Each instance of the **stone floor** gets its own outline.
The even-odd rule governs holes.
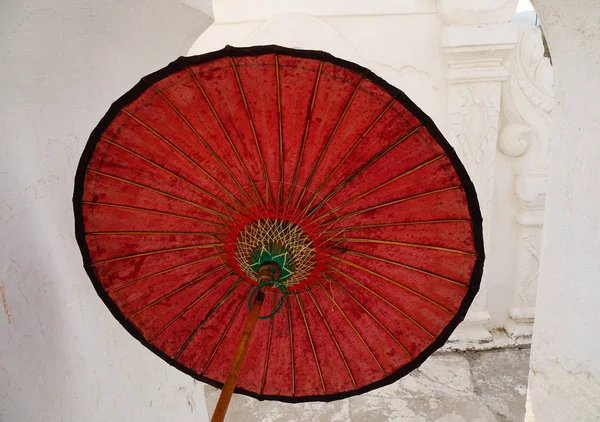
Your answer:
[[[394,421],[421,422],[500,422],[523,421],[524,416],[529,357],[529,351],[526,347],[509,349],[472,352],[447,352],[435,354],[410,375],[391,385],[360,396],[329,403],[286,404],[277,402],[257,401],[244,396],[234,395],[227,416],[227,420],[243,422],[325,421],[338,422]],[[209,416],[213,411],[220,391],[207,385],[205,390]]]

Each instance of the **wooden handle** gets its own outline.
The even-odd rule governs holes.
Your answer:
[[[257,293],[252,305],[252,309],[249,315],[244,328],[241,339],[234,357],[228,374],[212,417],[211,422],[223,422],[243,364],[246,355],[248,350],[248,346],[258,318],[265,295],[264,294],[264,288]],[[274,276],[273,270],[270,266],[264,265],[258,270],[258,283],[273,280]]]

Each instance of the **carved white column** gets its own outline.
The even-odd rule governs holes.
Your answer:
[[[546,192],[546,176],[516,176],[516,194],[519,201],[520,209],[516,218],[519,227],[518,232],[517,247],[515,253],[515,281],[512,304],[509,310],[509,317],[506,323],[505,327],[510,336],[514,338],[528,337],[532,336],[539,267],[541,240]]]
[[[490,315],[486,308],[487,298],[487,287],[490,278],[489,263],[493,253],[491,249],[491,229],[493,221],[493,203],[498,132],[503,82],[508,78],[508,72],[503,65],[504,58],[514,47],[517,36],[517,27],[507,23],[515,9],[516,0],[487,0],[479,2],[459,0],[438,0],[438,12],[447,25],[442,32],[442,46],[447,62],[446,76],[448,95],[449,138],[467,169],[477,190],[484,223],[484,242],[487,258],[479,293],[476,297],[465,320],[454,333],[451,340],[463,343],[484,342],[493,340],[489,330]]]
[[[519,210],[516,217],[518,228],[517,246],[515,252],[515,279],[512,296],[512,301],[505,327],[508,333],[515,338],[528,337],[532,335],[539,266],[541,239],[545,206],[546,186],[550,146],[551,112],[554,104],[553,97],[553,75],[549,59],[543,56],[544,49],[539,28],[531,27],[521,27],[515,50],[507,56],[504,64],[509,71],[509,77],[503,89],[501,122],[502,128],[499,140],[500,151],[513,158],[512,162],[515,175],[515,193],[519,202]]]

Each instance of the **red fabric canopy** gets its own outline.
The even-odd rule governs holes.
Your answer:
[[[270,46],[226,49],[205,55],[181,58],[148,77],[115,102],[90,137],[77,171],[74,201],[77,237],[88,273],[101,298],[128,331],[164,360],[201,381],[220,387],[224,381],[248,312],[246,302],[256,283],[240,257],[240,233],[248,227],[270,227],[283,221],[295,230],[306,263],[296,254],[296,270],[303,266],[281,312],[257,325],[238,383],[238,392],[262,399],[289,401],[331,400],[354,395],[394,381],[420,365],[432,352],[442,345],[463,318],[479,286],[483,264],[482,224],[475,191],[461,162],[430,119],[402,93],[366,69],[323,53]],[[279,298],[277,289],[268,289],[263,312],[269,314]]]

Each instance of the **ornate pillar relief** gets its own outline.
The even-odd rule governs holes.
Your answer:
[[[517,247],[515,251],[515,279],[509,316],[505,325],[507,331],[513,338],[528,337],[532,334],[539,265],[539,260],[546,192],[546,184],[549,155],[551,120],[550,113],[553,107],[553,74],[549,59],[543,56],[544,51],[540,29],[532,27],[520,27],[516,49],[508,55],[504,63],[509,72],[509,77],[503,88],[503,95],[501,120],[503,128],[499,140],[500,151],[513,158],[513,167],[515,175],[515,192],[519,202],[519,210],[516,217],[518,232]]]
[[[517,37],[517,26],[507,23],[516,8],[516,0],[489,0],[478,2],[459,0],[438,0],[438,12],[447,25],[443,28],[441,45],[447,62],[446,78],[448,94],[448,104],[449,138],[466,167],[477,189],[484,222],[484,244],[488,255],[479,293],[475,299],[465,320],[452,336],[451,340],[470,343],[492,341],[492,336],[488,329],[490,315],[487,309],[487,287],[490,278],[489,263],[491,256],[491,229],[493,222],[493,203],[495,176],[495,166],[503,85],[510,73],[502,64],[507,54],[513,50]]]

